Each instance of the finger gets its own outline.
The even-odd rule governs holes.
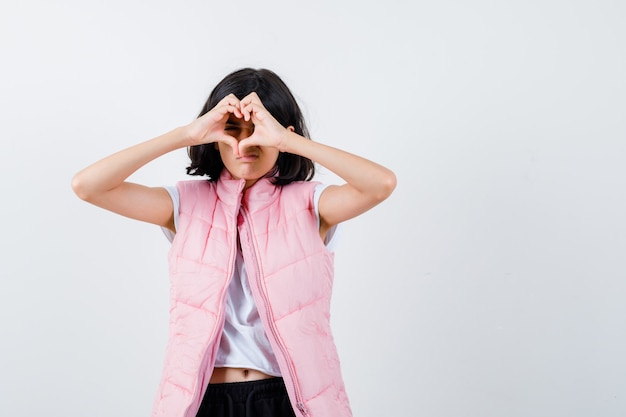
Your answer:
[[[242,113],[243,113],[246,121],[247,121],[251,120],[254,116],[255,113],[263,109],[263,107],[261,104],[254,101],[248,101],[247,103],[242,101],[241,106]]]
[[[225,97],[220,101],[216,107],[220,106],[224,106],[226,110],[230,113],[234,114],[237,118],[241,118],[242,114],[240,109],[241,107],[241,103],[239,99],[235,95],[231,93]],[[221,114],[224,114],[223,110]]]
[[[224,124],[228,119],[229,115],[233,114],[236,116],[237,109],[233,106],[226,104],[222,105],[219,105],[214,108],[208,113],[207,113],[201,117],[206,118],[211,121],[210,123]]]
[[[255,110],[260,108],[264,108],[262,103],[256,92],[252,92],[246,96],[240,101],[241,105],[242,112],[247,116],[246,121],[249,121],[252,114]]]
[[[251,92],[241,100],[244,104],[250,103],[251,102],[255,102],[259,104],[263,104],[262,103],[259,97],[256,92]]]
[[[246,108],[242,102],[240,105],[241,114],[242,114],[245,121],[249,121],[251,117],[251,115],[249,109]]]
[[[261,147],[266,146],[271,147],[275,146],[268,141],[268,138],[254,132],[252,135],[242,140],[238,141],[238,145],[239,151],[242,155],[246,153],[245,151],[250,148]]]
[[[231,148],[233,153],[236,157],[240,155],[239,142],[235,139],[234,138],[229,136],[226,136],[219,141],[227,145]]]
[[[233,94],[232,93],[227,96],[229,105],[233,107],[233,112],[237,118],[242,118],[243,116],[240,109],[241,109],[241,103],[239,99]]]
[[[224,97],[220,102],[221,103],[223,102],[229,104],[238,106],[240,104],[240,100],[232,93],[230,93],[230,94]]]
[[[255,145],[252,143],[251,142],[250,138],[247,138],[242,140],[237,143],[239,155],[244,155],[245,153],[246,148],[248,148]]]
[[[246,110],[250,113],[251,117],[253,123],[257,123],[262,122],[266,119],[265,115],[267,114],[267,110],[260,104],[254,102],[247,105]]]
[[[228,105],[227,106],[228,112],[229,112],[233,114],[238,118],[242,118],[243,116],[239,105],[230,104]]]
[[[267,117],[270,113],[262,106],[261,106],[256,109],[255,110],[254,115],[256,119],[258,122],[262,122],[266,120],[266,115]]]

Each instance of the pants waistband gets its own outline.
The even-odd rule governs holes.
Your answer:
[[[235,402],[246,402],[252,392],[254,392],[254,397],[258,399],[268,399],[286,396],[287,394],[283,378],[279,377],[275,377],[261,380],[241,382],[227,383],[209,384],[205,395],[212,403],[228,397]]]

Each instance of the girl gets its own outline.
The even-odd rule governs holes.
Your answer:
[[[153,417],[256,416],[342,417],[351,415],[328,322],[333,274],[331,239],[337,225],[374,207],[389,196],[397,184],[393,172],[364,158],[309,140],[303,117],[294,96],[274,72],[246,68],[229,74],[214,88],[198,118],[189,124],[102,159],[74,175],[72,189],[83,200],[122,215],[161,226],[173,240],[169,256],[171,280],[171,320],[164,370],[153,412]],[[191,161],[186,173],[206,177],[200,181],[182,181],[175,187],[148,187],[124,181],[136,170],[159,156],[187,146]],[[345,184],[324,187],[311,181],[316,162],[345,180]]]

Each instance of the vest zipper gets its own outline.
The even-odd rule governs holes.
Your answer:
[[[248,231],[247,239],[249,242],[252,249],[251,253],[255,268],[254,272],[260,294],[264,302],[265,308],[266,321],[274,339],[278,345],[281,351],[281,353],[287,364],[295,398],[296,406],[303,416],[308,416],[309,414],[302,400],[296,374],[290,359],[287,354],[287,350],[278,334],[273,322],[271,311],[271,306],[266,294],[263,289],[262,278],[260,272],[260,266],[256,252],[256,246],[251,241],[251,237],[250,216],[246,208],[242,206],[242,211],[246,220],[245,224]]]

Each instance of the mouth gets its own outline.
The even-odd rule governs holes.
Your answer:
[[[252,154],[247,154],[249,155],[244,155],[236,158],[238,161],[243,162],[252,162],[258,159],[258,155]]]

